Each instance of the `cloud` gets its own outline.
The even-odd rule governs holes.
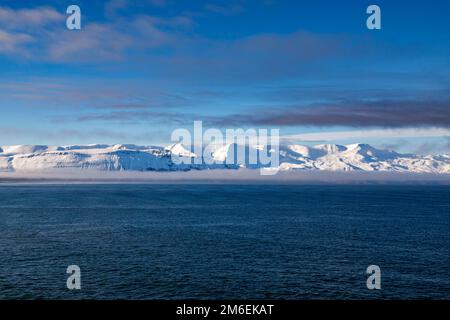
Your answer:
[[[113,30],[107,25],[93,23],[85,26],[81,32],[73,32],[65,30],[57,34],[53,34],[51,43],[45,50],[46,59],[55,62],[88,62],[94,60],[92,52],[95,52],[96,59],[104,59],[109,61],[120,60],[122,57],[123,51],[134,43],[133,37],[122,32]],[[116,42],[110,40],[114,38]]]
[[[350,40],[347,36],[339,35],[327,35],[301,31],[287,34],[279,34],[271,33],[257,34],[237,39],[226,39],[215,40],[198,37],[188,37],[177,43],[177,46],[173,48],[173,54],[168,58],[159,59],[158,67],[163,70],[165,76],[178,77],[187,76],[231,83],[253,81],[277,79],[310,74],[312,66],[318,67],[315,72],[323,68],[329,62],[347,55],[359,54],[358,49],[354,50],[348,46]],[[151,64],[146,68],[155,70],[155,66]]]
[[[157,16],[146,14],[149,10],[130,10],[129,5],[142,9],[145,4],[124,0],[109,1],[110,10],[104,17],[93,22],[87,18],[80,32],[65,30],[65,14],[49,7],[26,9],[0,8],[0,55],[6,55],[13,59],[28,59],[31,66],[47,62],[73,67],[74,77],[61,88],[46,87],[40,80],[21,83],[14,88],[1,90],[4,83],[0,84],[0,101],[12,101],[22,106],[57,107],[55,114],[59,116],[61,109],[77,106],[77,115],[65,115],[67,119],[82,122],[94,121],[133,122],[160,120],[167,123],[191,121],[194,116],[181,108],[189,107],[205,115],[194,119],[204,120],[216,126],[322,126],[383,127],[404,128],[420,126],[447,127],[450,123],[449,89],[440,96],[418,94],[420,89],[445,87],[449,77],[439,78],[447,69],[404,72],[378,70],[379,64],[362,63],[381,52],[388,66],[392,66],[392,56],[405,60],[397,45],[386,47],[386,43],[375,46],[371,37],[365,37],[307,32],[300,30],[284,34],[271,33],[255,34],[239,38],[214,39],[196,34],[198,16],[185,14]],[[240,3],[221,2],[223,4],[212,3],[200,8],[224,14],[241,11]],[[273,96],[273,90],[259,86],[273,84],[288,86],[286,80],[293,86],[304,82],[314,88],[309,90],[280,90]],[[230,105],[230,110],[245,109],[251,111],[232,114],[225,109],[226,116],[208,116],[227,103],[232,104],[237,101],[238,106]],[[218,98],[210,89],[224,84],[230,84]],[[84,64],[91,68],[86,76],[75,77],[88,69],[75,69]],[[153,109],[167,107],[179,108],[179,113]],[[408,65],[412,65],[416,53],[408,54]],[[266,107],[250,105],[258,100],[267,103]],[[163,6],[170,4],[165,1],[156,1],[152,5]],[[115,83],[108,81],[110,76],[119,80]],[[412,74],[421,77],[409,82]],[[204,92],[195,97],[193,91]],[[130,88],[138,85],[142,81],[140,89]],[[368,99],[383,97],[384,101]],[[425,72],[430,80],[424,81]],[[136,73],[140,77],[130,80]],[[111,17],[120,11],[121,16]],[[157,93],[156,87],[165,93]]]
[[[59,128],[45,130],[41,129],[27,128],[18,128],[4,127],[0,129],[0,133],[2,138],[9,137],[26,137],[30,135],[37,137],[44,140],[58,138],[87,139],[100,136],[117,139],[121,139],[126,135],[120,132],[101,129],[82,130],[70,129],[57,129]],[[3,141],[4,143],[8,141]]]
[[[245,11],[245,9],[241,4],[235,3],[220,4],[216,3],[209,3],[205,4],[205,10],[209,12],[215,13],[227,16],[232,15],[239,14]]]
[[[130,4],[128,0],[111,0],[105,3],[105,15],[108,17],[115,17],[118,11],[119,11],[126,8]]]
[[[160,88],[156,85],[150,87],[138,81],[127,80],[126,84],[114,81],[91,79],[87,80],[76,78],[65,77],[59,78],[31,77],[16,81],[9,80],[0,82],[0,102],[8,103],[10,101],[27,108],[53,109],[63,111],[75,111],[79,114],[87,109],[92,111],[107,110],[131,110],[135,109],[144,110],[159,110],[180,108],[204,103],[211,97],[175,91],[169,92],[164,87]]]
[[[339,35],[335,36],[299,31],[288,34],[257,34],[237,39],[214,39],[194,34],[192,15],[182,14],[162,17],[144,14],[145,10],[114,16],[118,10],[128,10],[128,0],[113,0],[106,5],[105,20],[90,21],[84,18],[81,31],[72,31],[66,30],[64,21],[66,16],[49,7],[43,7],[32,9],[21,9],[1,8],[5,20],[0,22],[4,30],[8,25],[10,36],[3,35],[3,42],[8,43],[7,49],[0,53],[15,59],[27,59],[31,61],[47,62],[61,64],[91,64],[113,68],[121,66],[130,70],[149,71],[153,76],[172,77],[182,77],[186,75],[205,78],[216,77],[220,73],[220,79],[237,80],[235,79],[286,76],[300,73],[311,64],[344,55],[351,51],[361,50],[351,44],[350,37]],[[208,4],[209,11],[237,11],[241,4]],[[155,3],[163,6],[164,1]]]
[[[284,139],[302,141],[331,141],[351,139],[358,139],[362,141],[366,139],[379,138],[409,138],[450,137],[450,129],[440,128],[403,128],[399,129],[377,129],[361,130],[324,132],[304,133],[305,134],[288,135],[281,137]]]
[[[326,104],[315,104],[307,106],[296,106],[255,110],[250,114],[236,114],[225,117],[209,117],[208,122],[220,126],[232,125],[283,126],[340,126],[363,127],[414,127],[419,126],[450,127],[450,100],[428,101],[413,100],[409,101],[382,100],[373,102],[359,101],[349,101],[345,103]]]
[[[23,127],[24,128],[14,127],[2,127],[0,130],[0,145],[23,144],[30,144],[37,140],[39,144],[44,144],[48,141],[52,141],[53,144],[59,144],[64,145],[82,143],[80,144],[99,143],[141,143],[145,144],[158,142],[160,140],[166,140],[165,135],[158,131],[145,130],[140,132],[132,132],[122,129],[110,130],[102,128],[78,129],[69,127],[65,128],[55,127],[50,127],[46,129],[42,129]],[[34,140],[30,140],[31,136]]]
[[[144,104],[132,103],[125,103],[123,104],[117,104],[105,105],[101,105],[96,108],[101,109],[126,110],[137,109],[147,109],[148,107],[148,106]]]
[[[87,122],[98,121],[132,124],[145,123],[152,123],[150,122],[159,123],[184,124],[191,124],[191,119],[196,118],[192,115],[183,114],[172,112],[167,112],[135,110],[128,111],[115,111],[99,113],[90,113],[79,115],[74,118],[69,116],[59,117],[53,117],[52,119],[54,123],[65,122]]]
[[[0,53],[9,54],[13,54],[17,53],[26,54],[26,45],[30,43],[34,42],[34,38],[26,34],[18,33],[12,33],[5,31],[0,30]]]
[[[42,53],[47,61],[72,64],[75,63],[88,63],[93,62],[104,63],[121,61],[125,63],[130,63],[128,55],[134,55],[135,57],[150,56],[153,50],[158,50],[174,46],[179,40],[178,29],[190,28],[191,22],[189,18],[180,16],[167,18],[162,18],[145,15],[138,15],[128,19],[121,19],[107,23],[86,23],[79,32],[75,32],[64,30],[61,32],[52,33],[47,40],[48,42]]]
[[[4,7],[0,7],[0,26],[5,29],[12,29],[37,28],[47,26],[51,24],[60,23],[65,21],[65,15],[59,12],[52,8],[48,7],[42,7],[30,9],[19,9],[15,10],[10,8]]]
[[[162,48],[167,45],[176,43],[178,39],[177,30],[190,27],[192,23],[189,17],[183,16],[176,16],[164,18],[140,14],[134,15],[128,18],[114,19],[110,17],[106,22],[93,22],[83,23],[81,31],[70,31],[65,28],[66,15],[58,12],[54,8],[44,7],[29,9],[15,9],[0,7],[0,41],[1,47],[0,52],[14,58],[25,58],[36,61],[58,63],[100,62],[104,63],[126,59],[128,50],[135,53],[145,53],[148,49]],[[110,3],[109,15],[127,5],[126,1],[116,1]]]

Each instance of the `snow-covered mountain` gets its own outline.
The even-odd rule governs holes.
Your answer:
[[[265,167],[260,163],[248,163],[249,146],[243,148],[246,154],[246,160],[240,162],[236,157],[237,149],[243,147],[232,144],[218,147],[213,150],[203,159],[178,143],[167,147],[149,146],[139,146],[130,144],[108,145],[97,144],[93,145],[48,146],[42,145],[32,145],[0,146],[0,172],[39,172],[56,169],[93,169],[101,171],[179,171],[213,169],[236,169],[242,167],[253,169]],[[279,146],[279,170],[348,171],[369,171],[433,173],[446,174],[450,173],[450,155],[435,155],[423,156],[408,154],[400,154],[394,151],[377,149],[366,144],[339,145],[329,144],[315,146],[291,145]],[[256,152],[266,152],[268,148],[259,146]]]

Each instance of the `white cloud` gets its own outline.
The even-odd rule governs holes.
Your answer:
[[[21,9],[15,10],[10,8],[4,7],[0,7],[0,24],[3,28],[12,29],[20,29],[26,27],[40,27],[51,24],[57,22],[63,22],[65,18],[64,14],[61,13],[52,8],[48,7],[44,7],[29,9]]]
[[[61,62],[117,61],[125,57],[130,49],[145,53],[148,50],[177,44],[180,40],[179,32],[186,28],[191,28],[192,22],[189,17],[181,16],[176,16],[164,18],[145,15],[137,15],[122,19],[114,19],[110,17],[108,21],[100,23],[94,22],[84,24],[81,31],[68,31],[65,27],[66,16],[64,12],[59,12],[49,7],[43,7],[31,9],[15,9],[0,7],[0,54],[4,54],[12,57],[33,59],[38,61]]]
[[[0,53],[12,54],[13,53],[19,53],[25,54],[26,52],[25,48],[26,44],[33,42],[35,40],[30,35],[19,33],[13,33],[5,31],[0,30]]]
[[[418,137],[422,138],[433,137],[446,137],[450,136],[450,130],[443,128],[403,128],[399,129],[382,129],[360,130],[325,132],[303,133],[304,134],[287,135],[280,138],[287,140],[310,141],[330,141],[352,139],[359,139],[361,140],[373,138],[413,138]]]

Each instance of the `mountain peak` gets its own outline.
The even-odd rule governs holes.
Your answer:
[[[372,150],[376,149],[368,144],[360,143],[356,143],[354,144],[346,145],[347,150],[357,150],[355,149],[362,150]]]
[[[335,144],[322,144],[314,146],[315,149],[317,149],[325,151],[328,153],[336,153],[344,151],[347,149],[346,146],[339,145]]]
[[[178,143],[173,144],[166,147],[165,150],[170,151],[172,154],[183,157],[196,157],[196,154],[193,153],[186,148],[182,143],[178,142]]]
[[[380,149],[375,148],[367,144],[359,143],[355,144],[347,145],[347,151],[344,153],[347,155],[351,155],[353,156],[358,155],[363,158],[363,160],[367,162],[384,161],[390,160],[400,156],[401,155],[393,151]]]

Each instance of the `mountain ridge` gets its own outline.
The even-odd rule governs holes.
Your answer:
[[[131,144],[118,144],[114,145],[98,144],[57,146],[37,145],[22,145],[0,146],[0,172],[38,172],[55,169],[93,169],[103,171],[178,171],[245,168],[252,169],[268,167],[260,163],[249,164],[248,159],[243,162],[237,162],[235,153],[239,146],[234,144],[218,146],[208,155],[214,163],[202,161],[207,158],[200,158],[179,142],[166,147],[158,146],[142,146]],[[343,145],[329,144],[310,146],[293,144],[279,146],[279,157],[280,161],[278,169],[288,171],[292,170],[331,171],[369,171],[429,173],[450,174],[450,154],[424,156],[409,154],[403,154],[390,150],[378,149],[367,144],[357,144]],[[249,147],[243,148],[247,154],[252,147],[255,152],[267,152],[267,146]]]

